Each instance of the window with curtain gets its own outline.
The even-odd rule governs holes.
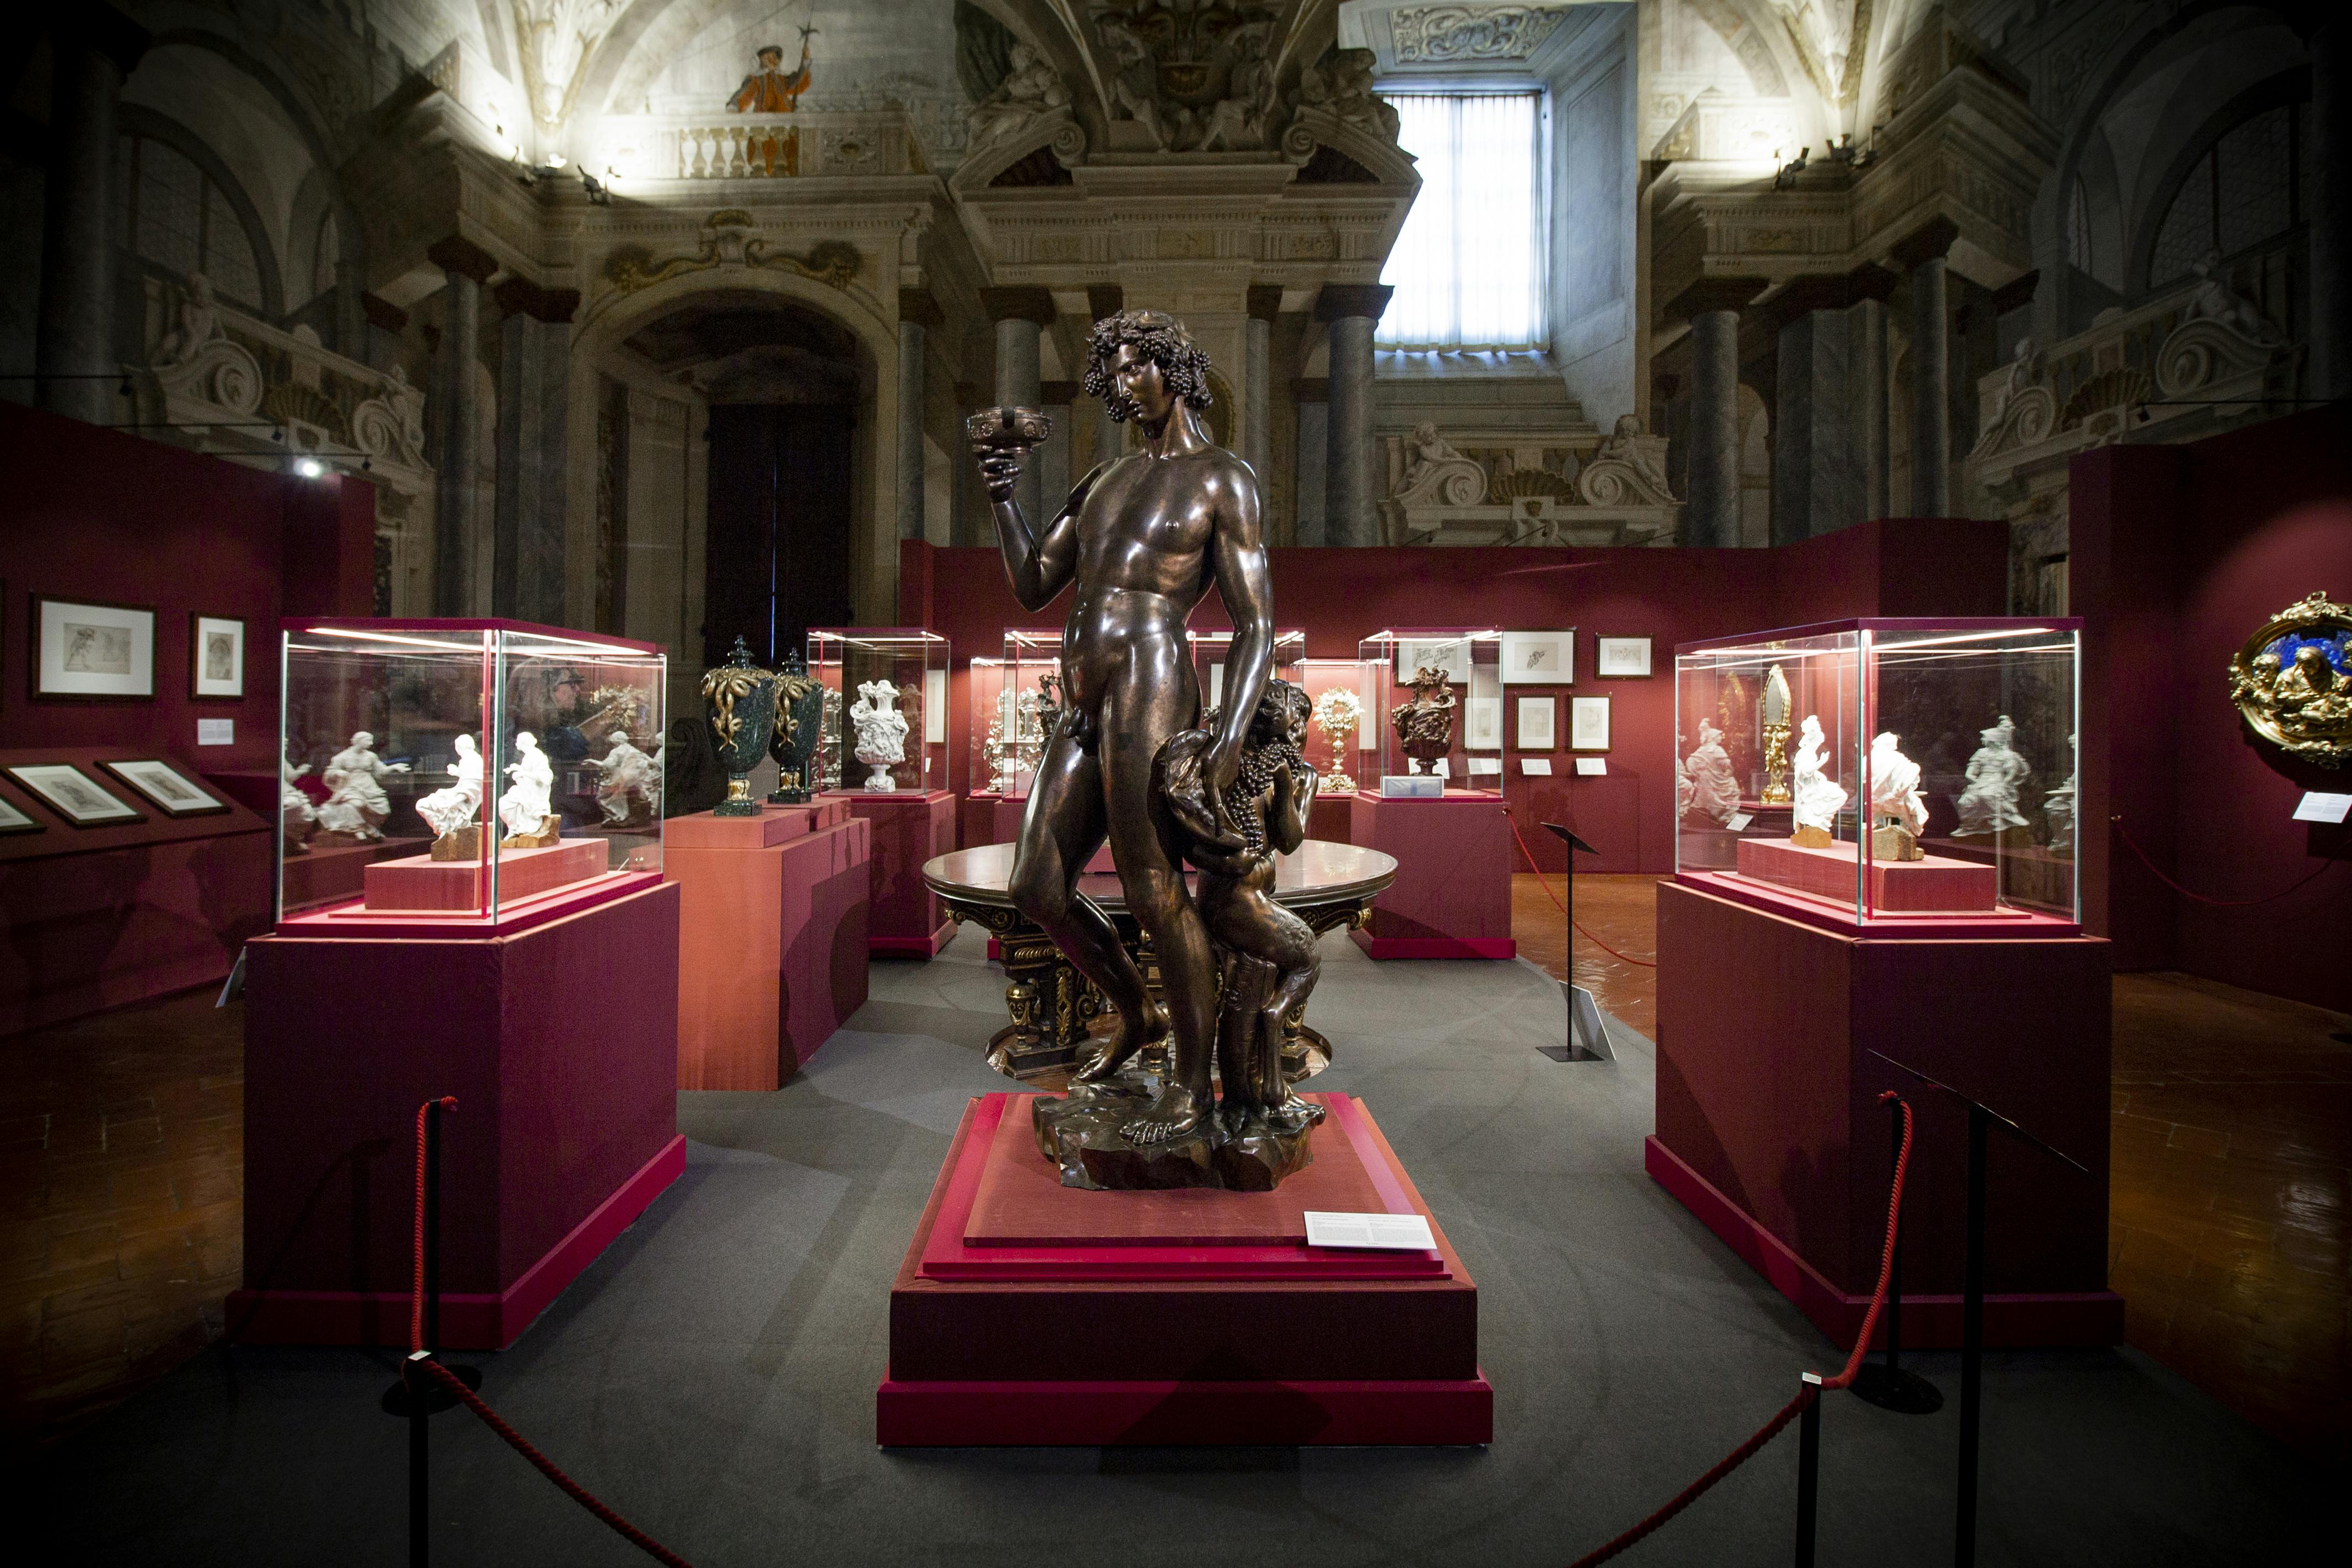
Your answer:
[[[1540,134],[1542,95],[1535,92],[1386,95],[1400,115],[1399,145],[1415,157],[1423,185],[1381,279],[1396,290],[1379,326],[1378,345],[1400,350],[1528,350],[1547,346],[1544,196]]]

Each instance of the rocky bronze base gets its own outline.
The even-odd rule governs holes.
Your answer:
[[[499,842],[502,848],[551,847],[560,841],[560,819],[552,815],[545,815],[536,831],[510,834]]]
[[[478,823],[459,826],[436,839],[430,848],[430,859],[438,862],[475,861],[480,859],[481,850],[480,842],[481,826]]]
[[[1311,1163],[1311,1125],[1294,1131],[1270,1123],[1264,1116],[1211,1113],[1192,1131],[1160,1143],[1137,1144],[1121,1131],[1151,1103],[1162,1082],[1156,1075],[1131,1069],[1103,1084],[1074,1084],[1065,1099],[1041,1095],[1032,1101],[1033,1130],[1039,1152],[1059,1169],[1063,1185],[1097,1190],[1160,1190],[1188,1187],[1213,1187],[1248,1192],[1268,1192]]]

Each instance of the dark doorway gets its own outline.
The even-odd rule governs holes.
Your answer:
[[[787,649],[803,647],[808,627],[849,625],[854,416],[844,406],[739,404],[711,406],[703,659],[706,668],[724,661],[740,635],[761,663],[773,663]]]

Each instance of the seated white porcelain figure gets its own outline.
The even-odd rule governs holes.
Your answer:
[[[1871,812],[1874,828],[1895,828],[1915,839],[1925,830],[1928,813],[1919,787],[1923,774],[1918,765],[1899,751],[1899,736],[1892,732],[1882,732],[1874,738],[1870,760]],[[1880,858],[1907,858],[1911,856],[1889,856],[1880,852]]]
[[[1980,747],[1972,754],[1966,770],[1968,786],[1954,803],[1960,820],[1954,837],[1994,836],[2004,829],[2024,827],[2028,823],[2016,808],[2021,787],[2032,770],[2011,744],[2016,726],[2005,714],[1994,726],[1980,731]]]
[[[352,734],[350,743],[330,761],[320,778],[331,794],[318,809],[318,825],[327,831],[362,840],[381,839],[380,825],[389,816],[392,807],[382,781],[393,773],[408,772],[406,763],[386,764],[375,754],[373,733],[362,730]]]
[[[478,813],[483,787],[483,764],[477,743],[471,734],[460,733],[455,738],[456,760],[449,771],[457,782],[420,798],[415,808],[438,839],[475,821]]]
[[[617,824],[626,821],[632,812],[632,796],[643,796],[656,811],[659,807],[653,798],[655,770],[652,757],[633,744],[626,731],[616,731],[611,736],[612,745],[605,758],[593,763],[600,771],[598,799],[606,824]]]
[[[1739,809],[1739,791],[1729,757],[1722,743],[1722,731],[1706,720],[1699,723],[1699,743],[1687,758],[1686,770],[1691,786],[1691,809],[1727,826]]]
[[[1832,840],[1836,816],[1848,802],[1848,792],[1824,773],[1828,741],[1816,715],[1808,715],[1801,721],[1800,743],[1792,769],[1792,842],[1817,847],[1827,847]]]
[[[857,687],[859,697],[848,712],[857,734],[856,758],[869,765],[870,772],[862,787],[875,793],[896,791],[897,785],[889,769],[905,760],[904,743],[908,730],[908,720],[896,709],[897,689],[887,681],[873,680]]]
[[[518,731],[514,742],[517,759],[504,770],[512,782],[500,797],[498,805],[499,818],[509,837],[539,834],[551,812],[551,798],[553,777],[551,764],[530,731]]]

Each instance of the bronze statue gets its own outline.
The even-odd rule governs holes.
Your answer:
[[[1143,448],[1097,464],[1043,529],[1034,530],[1013,498],[1028,445],[990,437],[1026,411],[1000,410],[972,417],[972,444],[986,483],[1003,560],[1019,602],[1033,613],[1075,584],[1061,649],[1060,716],[1043,754],[1020,831],[1010,890],[1018,910],[1046,931],[1118,1013],[1116,1032],[1074,1085],[1108,1084],[1142,1047],[1171,1037],[1171,1072],[1148,1106],[1120,1125],[1126,1141],[1143,1147],[1188,1137],[1208,1119],[1219,982],[1208,932],[1170,846],[1169,816],[1152,799],[1153,763],[1170,738],[1198,724],[1202,702],[1184,634],[1187,618],[1214,581],[1235,630],[1226,669],[1226,704],[1199,758],[1202,808],[1236,843],[1225,798],[1239,784],[1244,743],[1272,669],[1270,597],[1257,479],[1245,462],[1210,441],[1198,415],[1210,405],[1208,360],[1175,318],[1152,310],[1123,310],[1094,324],[1084,384],[1118,422],[1140,425]],[[1076,889],[1079,872],[1107,837],[1128,902],[1156,952],[1167,1007],[1154,1002],[1109,919]]]
[[[1453,742],[1453,726],[1456,702],[1450,689],[1451,676],[1443,667],[1422,667],[1407,684],[1415,694],[1413,701],[1395,706],[1391,714],[1392,729],[1415,773],[1434,773],[1436,763],[1449,756]]]
[[[1156,792],[1183,834],[1183,858],[1201,869],[1197,899],[1210,934],[1227,956],[1217,1042],[1220,1130],[1230,1139],[1243,1136],[1257,1120],[1280,1132],[1299,1133],[1323,1119],[1323,1107],[1295,1095],[1282,1068],[1284,1018],[1302,1008],[1320,973],[1315,936],[1303,919],[1274,903],[1276,854],[1295,853],[1305,840],[1318,781],[1302,751],[1311,706],[1301,689],[1278,678],[1269,682],[1250,730],[1238,783],[1226,795],[1226,822],[1216,819],[1203,785],[1201,758],[1211,739],[1208,729],[1181,731],[1161,750]]]

